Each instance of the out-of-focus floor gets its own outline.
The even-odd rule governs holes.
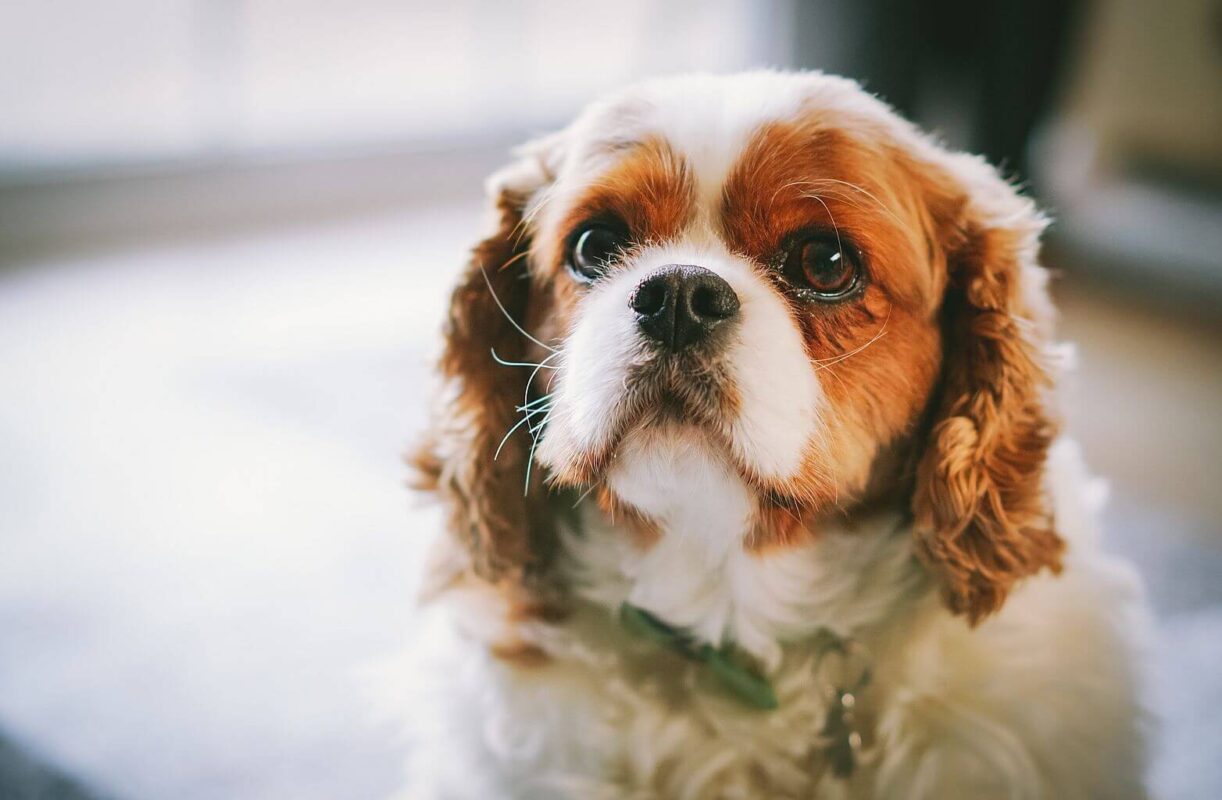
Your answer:
[[[400,750],[393,723],[380,719],[364,670],[404,647],[419,541],[436,523],[434,511],[411,506],[399,456],[422,419],[427,370],[445,289],[478,225],[478,211],[464,206],[379,216],[226,240],[190,241],[11,263],[0,274],[0,684],[0,735],[115,798],[317,798],[386,796],[399,784]],[[1067,416],[1093,467],[1113,480],[1108,534],[1116,548],[1138,559],[1159,616],[1153,677],[1157,709],[1167,717],[1153,782],[1163,799],[1222,797],[1222,671],[1222,468],[1222,339],[1216,330],[1139,309],[1084,285],[1061,282],[1064,334],[1079,343],[1080,368],[1067,385]]]

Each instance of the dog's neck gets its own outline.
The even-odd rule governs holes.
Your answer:
[[[912,556],[906,515],[898,506],[884,505],[850,515],[825,518],[792,543],[759,551],[750,548],[754,515],[751,494],[734,472],[709,450],[687,442],[676,448],[670,441],[666,450],[626,447],[607,482],[619,500],[652,520],[652,536],[642,537],[623,516],[609,513],[590,500],[582,503],[577,520],[562,532],[562,568],[566,582],[577,594],[614,612],[626,601],[714,645],[730,641],[772,665],[780,659],[782,643],[803,639],[824,627],[847,637],[883,620],[902,599],[926,585],[924,573]]]

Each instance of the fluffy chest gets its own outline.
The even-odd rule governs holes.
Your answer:
[[[792,550],[761,555],[733,545],[714,558],[706,545],[693,537],[664,536],[646,548],[591,507],[582,509],[579,522],[563,531],[560,566],[572,596],[568,614],[557,623],[532,618],[515,624],[515,636],[546,654],[542,662],[524,665],[497,659],[480,640],[444,633],[462,653],[447,660],[465,667],[433,673],[451,685],[434,695],[463,701],[443,709],[449,724],[480,732],[479,749],[489,748],[496,768],[492,786],[514,788],[512,796],[619,798],[628,786],[651,790],[641,797],[810,797],[824,782],[843,783],[830,774],[826,742],[820,736],[836,707],[820,631],[876,637],[894,609],[926,586],[895,515],[885,514],[850,528],[832,530]],[[709,643],[729,642],[750,654],[777,694],[778,708],[766,711],[753,708],[725,689],[708,667],[665,646],[630,633],[619,621],[619,607],[626,601],[646,609],[672,625],[685,627]],[[885,697],[884,678],[876,677],[856,709],[863,721]],[[851,780],[867,781],[870,767],[862,765]],[[473,619],[469,609],[458,617]]]
[[[904,599],[925,586],[925,574],[913,559],[902,516],[886,511],[849,523],[830,524],[805,543],[758,553],[744,546],[741,532],[729,543],[700,533],[711,529],[670,529],[647,546],[625,534],[595,508],[584,507],[579,521],[562,532],[562,568],[566,584],[580,597],[614,615],[624,602],[633,604],[715,646],[730,642],[759,659],[770,670],[780,665],[786,643],[798,643],[824,629],[848,637],[880,624]]]
[[[495,694],[484,692],[474,713],[497,732],[493,738],[515,753],[500,762],[507,773],[499,779],[520,786],[530,797],[620,797],[627,786],[650,792],[641,797],[742,798],[799,798],[868,779],[871,767],[860,762],[849,782],[834,775],[828,742],[820,736],[840,707],[829,682],[829,653],[814,642],[786,646],[768,675],[778,693],[779,707],[768,712],[751,708],[723,690],[705,667],[663,646],[631,637],[603,608],[583,603],[561,626],[537,625],[525,633],[550,656],[544,665],[524,669],[488,661],[487,665],[501,687]],[[864,693],[856,711],[859,724],[868,731],[881,693]]]

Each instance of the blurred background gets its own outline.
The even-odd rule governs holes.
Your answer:
[[[0,8],[0,775],[0,798],[337,798],[386,796],[400,784],[401,744],[370,698],[366,669],[405,646],[421,532],[437,524],[432,510],[413,508],[399,456],[423,421],[424,391],[446,288],[480,227],[481,180],[522,139],[560,126],[593,95],[638,78],[690,70],[730,71],[759,66],[819,68],[854,76],[954,145],[985,153],[1038,196],[1056,217],[1045,262],[1056,271],[1063,337],[1078,342],[1081,367],[1065,386],[1066,415],[1092,466],[1112,482],[1108,537],[1144,571],[1158,619],[1151,684],[1164,722],[1152,780],[1160,798],[1222,798],[1222,215],[1222,4],[1215,0],[1056,2],[716,0],[535,2],[368,0],[7,0]]]

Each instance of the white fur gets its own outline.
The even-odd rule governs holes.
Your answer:
[[[559,359],[557,376],[553,383],[555,395],[548,421],[548,433],[543,439],[538,455],[542,463],[558,466],[578,453],[599,451],[608,444],[619,424],[619,400],[624,389],[627,373],[642,345],[628,303],[634,287],[652,270],[642,266],[619,273],[616,280],[603,281],[582,299],[578,313],[579,322],[570,333]]]
[[[809,448],[821,441],[819,412],[823,399],[822,390],[799,333],[782,301],[768,284],[740,261],[734,260],[734,267],[720,272],[740,297],[741,323],[729,354],[732,382],[741,399],[739,414],[732,422],[731,439],[736,455],[760,476],[767,479],[786,479],[798,473]]]
[[[695,571],[715,569],[733,546],[740,544],[743,531],[748,530],[754,509],[754,501],[749,490],[730,465],[713,450],[704,436],[684,427],[633,433],[623,442],[607,477],[608,485],[625,501],[657,522],[667,533],[666,542],[676,542],[694,558]]]
[[[694,76],[684,81],[660,81],[643,88],[637,96],[652,108],[647,118],[648,130],[659,133],[694,169],[700,208],[707,214],[720,202],[721,187],[752,133],[765,122],[791,117],[805,98],[805,88],[798,81],[762,92],[756,75],[745,74],[733,76]]]

